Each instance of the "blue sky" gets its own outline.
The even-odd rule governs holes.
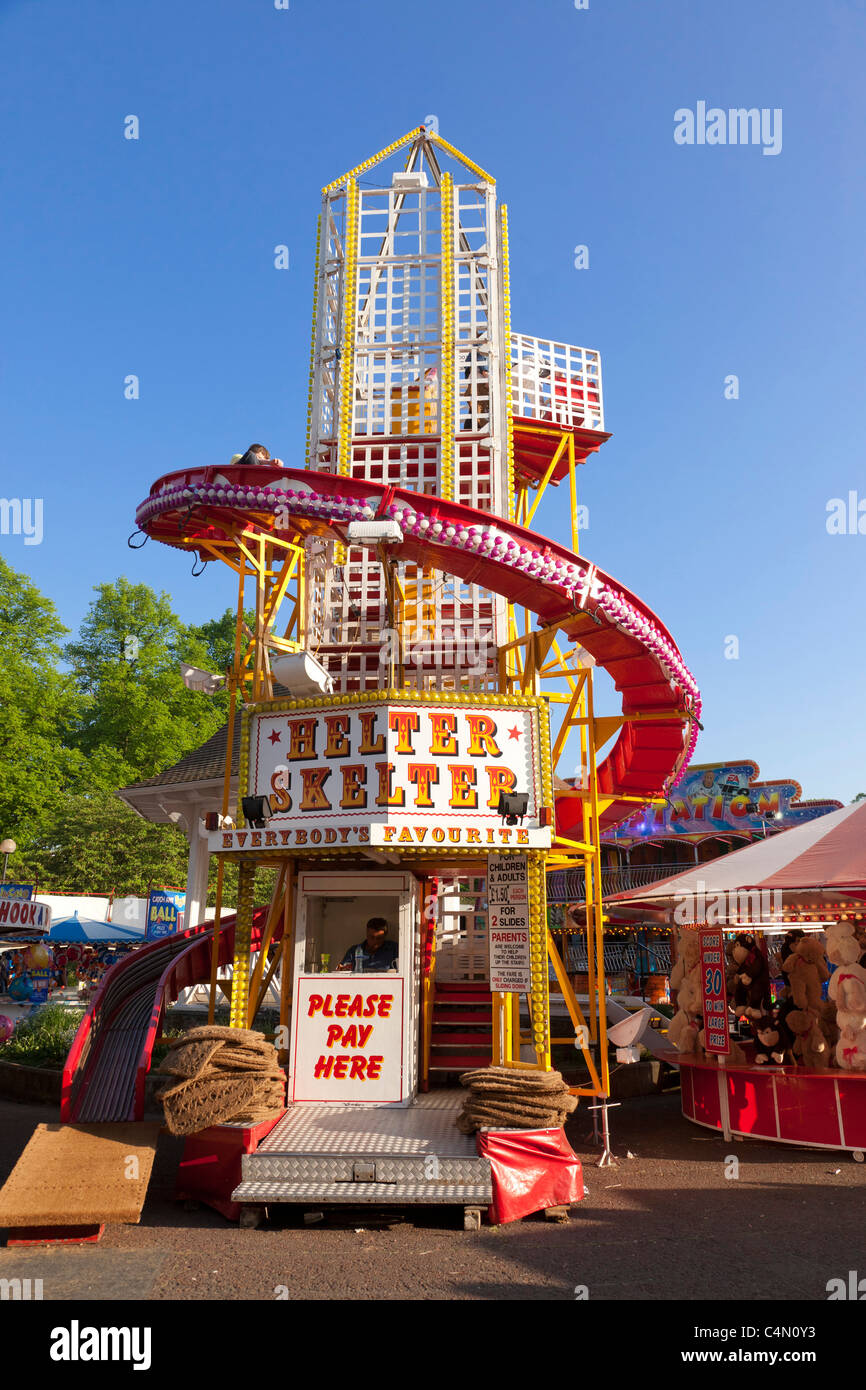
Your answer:
[[[43,544],[0,535],[3,556],[53,597],[67,626],[78,626],[97,584],[121,574],[168,591],[184,619],[203,620],[234,602],[229,572],[190,578],[190,558],[150,543],[136,555],[126,549],[136,506],[158,475],[187,463],[218,462],[258,438],[289,463],[303,462],[314,236],[320,186],[435,113],[442,134],[492,172],[510,209],[513,327],[601,349],[609,442],[582,472],[582,499],[591,510],[583,551],[648,602],[670,628],[704,692],[705,727],[696,759],[754,757],[764,776],[799,778],[805,795],[850,798],[866,786],[863,614],[866,535],[827,535],[826,502],[855,490],[864,501],[864,88],[865,0],[727,0],[593,0],[579,12],[571,0],[444,0],[432,7],[382,0],[295,0],[278,12],[271,0],[150,0],[137,6],[109,0],[0,0],[0,116],[4,153],[0,247],[0,494],[45,499]],[[697,105],[782,109],[782,152],[769,157],[757,146],[677,146],[673,112]],[[563,516],[551,502],[536,515],[536,528],[564,539]],[[291,269],[273,269],[274,245],[290,247]],[[140,400],[123,399],[126,374],[140,376]],[[122,138],[126,115],[140,117],[140,140]],[[589,270],[574,269],[575,245],[589,246]],[[739,400],[724,399],[727,375],[739,376]],[[739,659],[724,658],[727,636],[739,638]]]

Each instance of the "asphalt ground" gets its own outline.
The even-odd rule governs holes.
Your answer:
[[[173,1200],[174,1180],[183,1142],[163,1133],[141,1222],[138,1226],[111,1225],[97,1246],[0,1250],[0,1278],[42,1278],[44,1300],[113,1301],[318,1300],[368,1303],[392,1300],[669,1301],[826,1301],[828,1280],[866,1274],[866,1167],[846,1155],[743,1141],[728,1142],[683,1120],[677,1092],[633,1099],[610,1111],[615,1163],[599,1168],[588,1112],[579,1108],[566,1131],[582,1162],[588,1194],[562,1226],[534,1217],[512,1224],[465,1233],[459,1209],[410,1208],[394,1211],[331,1209],[322,1222],[308,1227],[298,1208],[277,1208],[269,1225],[242,1231],[206,1207],[190,1212]],[[55,1108],[0,1101],[0,1181],[8,1175],[37,1123],[57,1121]]]

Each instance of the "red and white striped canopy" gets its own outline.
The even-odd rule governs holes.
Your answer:
[[[859,896],[866,891],[866,799],[830,813],[669,878],[607,898],[609,904],[623,907],[641,904],[648,908],[665,909],[672,903],[701,895],[705,897],[760,890],[807,897],[834,898],[850,893]]]

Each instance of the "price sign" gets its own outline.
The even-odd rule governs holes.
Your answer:
[[[493,992],[528,993],[531,989],[530,934],[528,860],[526,855],[489,854],[487,880],[490,985]]]
[[[705,1040],[704,1047],[707,1053],[723,1055],[730,1051],[730,1045],[725,974],[725,954],[722,928],[699,928],[700,952],[700,968]]]

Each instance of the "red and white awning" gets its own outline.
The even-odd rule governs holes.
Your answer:
[[[734,902],[737,896],[757,892],[781,896],[786,905],[795,899],[843,907],[848,894],[859,900],[866,892],[866,799],[823,816],[656,883],[619,893],[605,901],[613,908],[639,906],[664,911],[679,903],[687,907],[690,900],[707,902],[726,896]],[[735,912],[720,914],[718,920],[732,920]]]

